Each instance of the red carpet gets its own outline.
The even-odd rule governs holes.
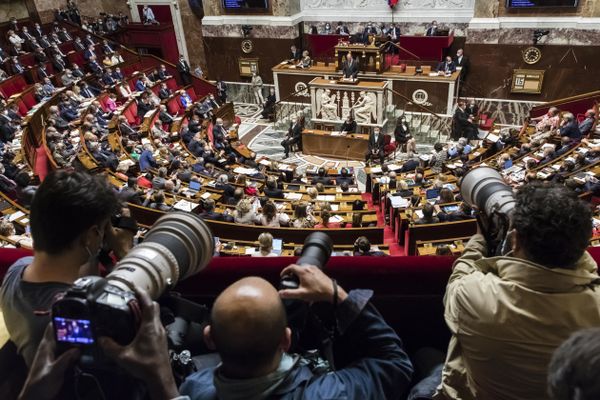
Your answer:
[[[394,233],[389,226],[385,226],[384,233],[384,244],[388,244],[389,248],[390,255],[395,256],[404,256],[404,248],[398,244],[395,240]],[[372,195],[369,193],[363,193],[362,196],[363,200],[366,201],[368,209],[375,209],[377,213],[378,226],[384,226],[385,224],[385,220],[383,215],[380,209],[379,205],[373,205],[372,200]]]

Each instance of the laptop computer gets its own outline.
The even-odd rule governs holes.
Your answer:
[[[283,242],[282,239],[274,238],[273,241],[273,250],[272,248],[273,253],[278,254],[276,255],[281,255]]]
[[[201,186],[200,182],[194,181],[190,181],[189,184],[189,190],[194,192],[198,192],[200,190]]]

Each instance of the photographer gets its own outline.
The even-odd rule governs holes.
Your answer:
[[[274,398],[281,399],[396,399],[405,391],[411,379],[412,366],[397,335],[385,322],[369,301],[373,292],[358,290],[347,293],[315,266],[303,266],[291,265],[282,271],[282,276],[295,273],[300,283],[299,289],[289,289],[278,292],[272,285],[260,278],[245,278],[228,287],[215,301],[212,311],[212,322],[204,331],[207,344],[212,345],[220,355],[222,362],[218,367],[202,370],[188,377],[179,390],[193,400]],[[336,371],[316,376],[300,356],[287,353],[291,343],[291,329],[287,327],[286,314],[281,298],[301,300],[307,302],[327,302],[333,304],[340,335],[334,344],[334,352],[345,360],[344,366]],[[341,360],[336,359],[338,366],[342,366]]]
[[[430,399],[435,386],[441,382],[433,399],[546,399],[547,368],[554,350],[575,331],[600,325],[600,292],[596,289],[600,283],[596,263],[586,251],[592,231],[592,217],[589,206],[577,198],[575,194],[563,186],[528,184],[518,191],[511,219],[511,233],[508,237],[511,250],[505,255],[487,258],[488,245],[482,234],[474,235],[466,246],[462,256],[455,262],[445,295],[445,319],[453,335],[450,342],[443,371],[440,365],[429,379],[429,393],[421,383],[414,388],[409,399]]]
[[[8,332],[27,365],[31,365],[37,347],[49,321],[49,310],[59,295],[71,286],[78,277],[86,275],[95,275],[99,274],[97,257],[104,247],[111,249],[117,258],[127,253],[132,244],[133,233],[125,229],[114,228],[111,224],[111,218],[120,208],[114,191],[103,178],[72,171],[61,170],[50,173],[37,190],[31,205],[30,222],[35,257],[26,257],[19,260],[8,269],[0,291],[0,304]]]
[[[104,337],[99,339],[99,343],[105,354],[132,377],[142,382],[152,400],[185,399],[185,397],[179,397],[170,366],[166,333],[160,319],[159,307],[157,303],[152,301],[148,294],[141,290],[136,290],[136,294],[141,310],[141,321],[137,335],[128,346],[120,346],[111,339]],[[56,354],[56,345],[52,325],[48,324],[23,388],[18,400],[52,400],[60,397],[67,371],[76,363],[80,356],[80,349],[72,348],[60,355]]]

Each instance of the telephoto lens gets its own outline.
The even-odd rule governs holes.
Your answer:
[[[506,184],[498,171],[489,167],[479,167],[470,171],[462,177],[460,184],[460,192],[463,199],[466,203],[476,207],[484,214],[490,216],[495,212],[500,214],[509,215],[514,208],[515,204],[515,199],[512,188]]]
[[[328,261],[332,253],[333,245],[331,238],[326,234],[322,232],[313,232],[305,240],[300,258],[296,262],[297,265],[314,265],[320,269],[324,267]],[[299,281],[297,277],[293,275],[287,275],[281,278],[281,289],[294,289],[299,287]]]
[[[201,271],[210,261],[214,252],[214,241],[211,231],[201,218],[195,214],[182,212],[170,212],[159,218],[155,224],[148,232],[143,242],[132,249],[117,265],[113,272],[108,275],[107,279],[110,283],[124,290],[132,291],[135,286],[144,289],[154,301],[169,287],[175,286],[178,282]]]

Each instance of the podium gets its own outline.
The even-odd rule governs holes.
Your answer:
[[[310,81],[308,85],[311,99],[312,117],[313,122],[336,124],[342,124],[349,114],[353,114],[357,125],[371,127],[377,126],[381,127],[387,122],[384,111],[386,106],[391,103],[391,92],[387,90],[389,81],[375,81],[359,80],[358,83],[350,84],[340,83],[336,80],[325,79],[318,77]]]
[[[368,73],[379,74],[384,72],[384,45],[377,45],[371,44],[367,45],[363,44],[354,44],[341,43],[335,46],[336,71],[341,69],[345,58],[348,52],[351,52],[354,58],[359,61],[359,71],[363,73]]]

